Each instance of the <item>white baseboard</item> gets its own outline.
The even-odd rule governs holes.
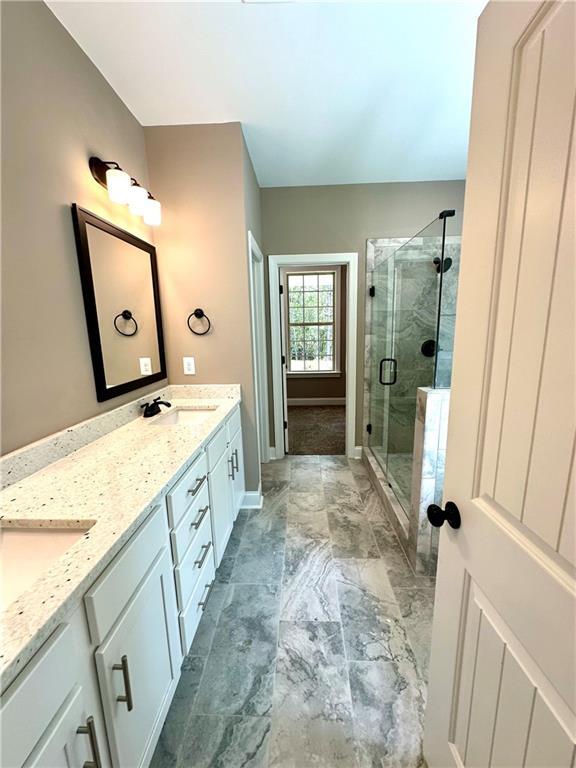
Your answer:
[[[276,447],[270,446],[269,449],[269,459],[272,461],[284,458],[284,453],[283,449],[279,449],[278,453]]]
[[[261,509],[263,505],[263,498],[262,494],[260,490],[256,491],[245,491],[243,502],[241,508],[244,509]]]
[[[362,457],[362,453],[363,449],[362,446],[355,446],[353,450],[353,454],[351,458],[357,459],[361,459]]]
[[[324,398],[287,398],[288,406],[309,406],[332,405],[346,405],[346,397],[326,397]]]

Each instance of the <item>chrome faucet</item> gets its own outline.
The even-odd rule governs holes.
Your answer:
[[[149,418],[158,414],[161,412],[160,406],[163,405],[167,407],[171,407],[171,403],[162,400],[158,397],[153,399],[153,403],[145,403],[140,406],[144,410],[143,417],[145,418]]]

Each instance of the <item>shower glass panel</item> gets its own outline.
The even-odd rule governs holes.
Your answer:
[[[453,325],[448,317],[442,324],[439,310],[441,286],[448,271],[443,256],[444,220],[439,218],[380,262],[374,264],[371,330],[372,342],[370,382],[370,429],[369,444],[401,506],[408,516],[410,506],[414,431],[417,388],[435,386],[438,340],[442,343],[442,333],[449,334]],[[449,386],[451,363],[451,342],[449,362],[447,357],[441,374],[447,382],[439,386]]]

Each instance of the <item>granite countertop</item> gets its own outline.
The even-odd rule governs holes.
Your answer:
[[[204,443],[214,434],[228,415],[240,401],[239,397],[174,399],[171,407],[199,408],[217,405],[216,409],[199,424],[160,425],[155,418],[149,419],[137,418],[2,491],[0,495],[1,527],[44,527],[89,529],[50,568],[0,614],[0,679],[2,690],[6,688],[59,624],[80,602],[83,595],[128,540],[179,475],[191,464]]]

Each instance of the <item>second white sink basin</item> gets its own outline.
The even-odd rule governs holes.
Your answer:
[[[211,414],[216,410],[218,406],[208,406],[204,407],[180,407],[172,408],[150,422],[159,425],[178,425],[187,424],[192,426],[196,426],[200,424]]]
[[[85,534],[89,527],[75,528],[35,527],[22,528],[3,526],[0,530],[0,610],[5,608],[27,589],[62,555]]]

